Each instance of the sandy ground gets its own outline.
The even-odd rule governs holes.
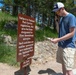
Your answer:
[[[18,71],[18,68],[11,66],[8,65],[3,63],[0,63],[0,75],[14,75],[14,73],[17,69]]]
[[[31,65],[30,66],[30,70],[28,75],[62,75],[61,64],[58,63],[54,61],[51,61],[47,62],[48,63],[37,65],[39,64],[33,65],[35,64]],[[12,66],[10,66],[6,64],[0,63],[0,75],[24,75],[24,71],[18,70],[20,69]],[[74,67],[74,72],[75,74],[76,70]],[[26,74],[25,73],[25,75],[26,75]]]

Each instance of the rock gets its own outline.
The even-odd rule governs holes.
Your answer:
[[[40,42],[36,42],[35,45],[35,50],[33,58],[34,62],[34,64],[39,64],[46,63],[49,61],[51,61],[56,58],[57,44],[54,44],[50,42],[45,40],[46,41]],[[35,63],[35,62],[36,62],[37,63]]]
[[[40,29],[36,24],[35,29],[35,30],[39,30]]]
[[[10,35],[6,35],[2,34],[1,36],[3,39],[3,41],[6,45],[11,46],[15,46],[15,44],[13,44],[13,41],[11,36]]]

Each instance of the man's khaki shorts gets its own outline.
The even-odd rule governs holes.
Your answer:
[[[63,48],[59,47],[57,53],[57,62],[61,63],[62,65],[63,63],[67,71],[68,70],[72,70],[74,65],[74,60],[75,48]]]

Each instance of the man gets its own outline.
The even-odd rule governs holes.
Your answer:
[[[74,15],[66,11],[64,7],[64,4],[60,2],[56,2],[58,3],[54,4],[54,9],[53,10],[57,15],[61,17],[59,23],[59,34],[58,38],[52,39],[51,38],[51,42],[55,44],[56,43],[58,43],[57,60],[57,62],[61,63],[62,65],[62,67],[63,75],[73,75],[73,70],[72,72],[74,61],[75,48],[76,34],[76,19]]]

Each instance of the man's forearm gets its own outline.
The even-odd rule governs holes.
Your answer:
[[[71,38],[75,35],[73,33],[69,33],[65,35],[64,36],[59,38],[59,41],[66,40]]]

